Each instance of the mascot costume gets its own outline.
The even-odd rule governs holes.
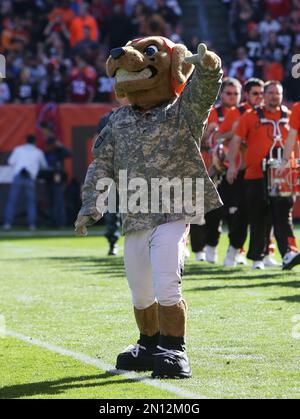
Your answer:
[[[148,182],[155,178],[202,180],[202,199],[203,213],[200,220],[194,213],[188,218],[184,208],[179,214],[171,204],[169,211],[142,213],[128,211],[122,215],[125,238],[124,256],[126,273],[132,296],[135,317],[140,334],[137,344],[131,346],[117,356],[117,369],[137,371],[152,371],[152,378],[187,378],[192,376],[185,345],[187,306],[182,297],[181,286],[185,245],[190,223],[202,222],[205,213],[221,206],[222,202],[205,168],[200,152],[200,143],[211,108],[217,98],[222,79],[221,60],[215,53],[208,51],[204,44],[199,44],[197,54],[192,55],[184,45],[174,43],[167,38],[155,36],[137,39],[129,42],[123,47],[112,49],[106,65],[108,76],[115,77],[115,88],[118,98],[127,98],[130,105],[121,107],[112,113],[107,124],[96,139],[93,148],[94,160],[89,167],[83,188],[82,198],[83,204],[75,224],[77,235],[86,235],[88,226],[100,219],[103,214],[96,207],[100,192],[96,182],[104,178],[111,178],[118,184],[120,171],[126,171],[128,181],[141,177]],[[128,200],[133,192],[128,190]],[[191,200],[195,201],[194,191]]]

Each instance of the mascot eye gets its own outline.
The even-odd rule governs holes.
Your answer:
[[[144,54],[147,56],[152,56],[154,55],[159,51],[156,45],[152,45],[148,46],[144,51]]]

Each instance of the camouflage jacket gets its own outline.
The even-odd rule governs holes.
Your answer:
[[[197,218],[189,217],[188,221],[198,223],[203,220],[204,214],[222,205],[220,198],[213,183],[207,173],[200,151],[200,144],[210,110],[217,97],[221,83],[222,75],[222,69],[212,71],[204,69],[197,64],[191,80],[186,87],[180,97],[173,102],[143,112],[131,106],[122,107],[112,113],[107,124],[96,140],[93,147],[94,160],[89,167],[83,188],[82,198],[83,202],[80,215],[91,215],[97,218],[96,202],[100,192],[96,190],[96,184],[100,178],[113,178],[118,188],[120,170],[127,170],[128,183],[132,178],[142,178],[149,182],[153,178],[183,178],[203,179],[204,185],[204,193],[202,197],[203,211],[199,220],[199,213]],[[184,208],[181,213],[175,212],[172,204],[169,212],[155,213],[121,213],[125,235],[134,231],[153,228],[160,224],[187,218]],[[191,196],[194,201],[196,196]],[[131,196],[128,190],[128,198]]]

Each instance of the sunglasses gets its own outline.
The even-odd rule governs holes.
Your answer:
[[[239,96],[239,93],[228,92],[224,92],[224,94],[226,94],[228,96]]]
[[[263,93],[261,92],[255,92],[251,93],[253,96],[263,96]]]

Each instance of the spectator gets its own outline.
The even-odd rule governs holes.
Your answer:
[[[140,28],[141,32],[142,32],[143,36],[167,36],[167,31],[168,25],[160,14],[156,13],[153,13],[149,18],[144,21]]]
[[[263,19],[265,12],[265,0],[250,0],[252,9],[253,9],[253,19],[255,22],[256,23],[262,20],[264,20]]]
[[[166,5],[173,10],[174,13],[180,18],[182,15],[182,10],[178,2],[178,0],[166,0]]]
[[[282,64],[274,59],[270,58],[265,62],[263,69],[263,76],[264,80],[275,80],[280,82],[283,81],[284,77],[284,68]]]
[[[250,28],[249,32],[245,45],[247,49],[248,55],[248,56],[255,64],[262,58],[262,54],[263,50],[257,24],[253,24],[255,25],[251,25],[251,30]]]
[[[91,63],[95,61],[99,47],[99,44],[91,39],[91,29],[89,26],[85,26],[84,29],[84,37],[80,42],[75,45],[74,49],[74,53],[83,57],[89,62]]]
[[[293,11],[290,16],[290,25],[291,29],[294,33],[295,34],[299,34],[300,32],[300,9]]]
[[[94,100],[94,102],[111,102],[114,92],[114,79],[107,76],[106,71],[105,60],[103,56],[99,55],[99,56],[96,62],[97,77],[96,80],[96,90]]]
[[[292,6],[294,10],[300,10],[300,0],[292,0]]]
[[[104,0],[92,0],[91,4],[89,8],[90,13],[96,20],[99,28],[101,28],[103,23],[103,22],[106,18],[111,12],[111,5],[107,2]]]
[[[193,35],[191,38],[187,39],[186,44],[187,47],[189,51],[190,51],[194,54],[198,53],[197,52],[197,48],[200,42],[201,42],[198,36],[197,35]]]
[[[293,32],[290,27],[289,20],[286,18],[282,18],[279,20],[281,24],[281,28],[279,32],[277,34],[278,43],[284,48],[284,55],[286,58],[289,54],[291,50],[294,43],[295,37],[295,36]]]
[[[172,28],[175,28],[179,20],[179,15],[175,13],[174,9],[170,7],[167,5],[165,0],[155,0],[155,9],[157,14],[166,22],[170,24]]]
[[[13,7],[12,2],[11,0],[2,0],[0,7],[0,12],[1,16],[7,16],[11,15],[13,11]]]
[[[254,65],[252,61],[248,58],[246,49],[243,47],[241,47],[237,49],[237,60],[233,62],[230,68],[229,73],[229,77],[235,78],[237,79],[242,83],[246,80],[252,77],[253,77],[254,69]]]
[[[15,102],[18,103],[30,104],[36,101],[38,96],[37,87],[36,83],[33,82],[30,77],[30,69],[26,66],[22,71],[20,77],[20,81],[16,83],[15,90]]]
[[[151,9],[154,8],[154,0],[125,0],[124,9],[124,11],[128,17],[132,17],[134,13],[134,10],[137,4],[137,3],[142,4]]]
[[[161,0],[156,4],[156,0],[88,0],[87,2],[66,0],[59,1],[41,0],[1,0],[0,5],[0,53],[5,53],[7,64],[7,83],[11,93],[10,100],[19,103],[31,103],[50,100],[60,103],[66,100],[71,100],[71,78],[78,77],[77,60],[76,56],[82,57],[87,66],[98,62],[99,56],[104,62],[110,49],[124,44],[131,38],[150,35],[164,35],[169,37],[175,42],[182,42],[182,28],[180,21],[182,12],[177,0]],[[94,100],[111,100],[112,81],[103,74],[103,65],[99,72],[97,80],[97,96]],[[83,89],[84,94],[76,95],[75,103],[85,103],[93,97],[92,91],[96,88],[89,81],[89,89]],[[73,83],[73,94],[75,84],[79,90],[84,83]],[[165,19],[155,10],[156,6],[163,15]],[[66,96],[66,85],[69,89]],[[101,36],[99,42],[99,32]]]
[[[39,59],[36,55],[32,55],[31,57],[30,55],[26,61],[26,64],[28,68],[29,74],[29,81],[32,86],[35,86],[36,92],[36,98],[39,100],[41,96],[42,88],[43,83],[47,75],[47,72],[46,67]]]
[[[70,32],[71,36],[70,41],[72,48],[77,44],[84,39],[84,27],[90,27],[90,39],[93,41],[98,41],[98,30],[97,23],[94,17],[88,13],[88,6],[85,2],[80,5],[80,11],[79,16],[74,18],[71,23]]]
[[[234,1],[230,12],[229,19],[231,30],[231,37],[234,44],[244,43],[248,33],[247,24],[253,20],[254,15],[253,10],[248,0],[237,0]]]
[[[43,92],[43,97],[44,101],[49,102],[61,103],[65,102],[67,98],[66,93],[67,84],[66,77],[66,68],[63,64],[61,66],[57,60],[53,59],[49,63],[47,67],[47,76],[44,82]]]
[[[101,60],[105,61],[110,49],[125,44],[130,38],[151,35],[163,35],[172,39],[175,43],[183,41],[181,18],[182,12],[177,0],[87,0],[87,2],[66,0],[59,1],[41,0],[2,0],[0,6],[0,53],[5,53],[7,61],[7,83],[10,90],[10,101],[26,103],[43,100],[53,100],[59,103],[70,99],[70,80],[79,73],[75,68],[78,54],[90,67]],[[300,42],[300,0],[223,0],[229,9],[230,39],[235,50],[239,47],[246,48],[248,58],[253,65],[253,74],[258,77],[273,71],[279,75],[285,67],[285,76],[289,78],[288,67],[293,50]],[[112,81],[104,75],[103,66],[97,64],[97,85],[90,83],[89,92],[95,92],[94,101],[111,100]],[[184,41],[195,54],[198,39]],[[88,98],[74,103],[86,103],[94,95],[88,94]],[[239,72],[249,71],[249,62],[245,68],[239,67]],[[68,95],[63,93],[66,85],[69,86]],[[234,71],[232,62],[230,70]]]
[[[9,102],[11,96],[10,91],[9,85],[0,77],[0,105],[1,105],[5,103]]]
[[[284,56],[284,48],[278,41],[277,36],[275,32],[269,32],[268,37],[268,41],[264,50],[263,55],[268,59],[272,61],[283,62]]]
[[[183,36],[184,29],[182,24],[180,23],[178,23],[174,29],[173,31],[172,28],[168,23],[166,26],[166,37],[170,39],[175,43],[184,43]]]
[[[259,23],[259,32],[260,32],[263,45],[267,43],[268,38],[268,34],[271,32],[279,32],[281,28],[280,23],[276,20],[274,19],[270,13],[266,13],[264,19],[264,20]]]
[[[60,228],[65,226],[66,222],[65,199],[65,187],[67,176],[64,167],[64,159],[71,157],[71,152],[52,136],[50,136],[46,141],[46,150],[45,154],[48,165],[48,169],[46,173],[46,181],[48,196],[48,202],[49,218],[51,227]]]
[[[48,16],[48,20],[52,25],[52,29],[58,32],[63,31],[65,27],[68,31],[70,31],[72,22],[73,21],[75,17],[75,13],[74,12],[70,7],[70,0],[64,0],[61,2],[57,2],[58,6],[53,9],[49,14]],[[58,4],[61,3],[60,5]]]
[[[131,21],[133,32],[139,36],[145,36],[146,30],[149,19],[151,18],[153,14],[153,10],[142,3],[138,2],[135,7],[134,10],[133,17],[132,15]]]
[[[68,88],[70,101],[73,103],[88,103],[92,102],[95,92],[96,72],[93,67],[89,66],[80,56],[75,56],[75,62],[76,64],[74,69],[72,70]]]
[[[45,44],[45,48],[47,57],[49,57],[50,60],[54,58],[58,60],[61,64],[65,60],[66,54],[66,50],[65,46],[61,37],[58,33],[54,32],[52,32],[46,40]]]
[[[276,80],[280,82],[284,80],[284,76],[285,74],[283,65],[284,59],[284,47],[280,44],[278,42],[277,36],[275,32],[270,32],[268,36],[268,42],[264,50],[262,62],[263,62],[263,74],[262,76],[264,80]]]
[[[56,16],[55,20],[50,20],[44,31],[44,35],[47,36],[51,34],[53,32],[60,33],[64,38],[64,39],[69,41],[70,39],[70,33],[68,29],[67,28],[66,24],[62,21],[60,16]]]
[[[135,33],[133,24],[130,18],[127,17],[124,13],[121,5],[116,4],[113,9],[112,13],[108,16],[104,23],[104,31],[107,38],[108,45],[109,49],[110,49],[124,45],[128,40],[132,38],[133,34]],[[139,5],[136,6],[139,7]],[[119,29],[122,28],[122,30]]]
[[[35,184],[38,173],[40,169],[45,169],[48,167],[44,153],[35,146],[36,141],[34,136],[31,135],[27,137],[27,144],[15,148],[8,160],[8,164],[12,166],[14,178],[10,190],[4,217],[4,224],[3,228],[6,230],[10,230],[14,220],[16,206],[18,197],[21,190],[24,190],[26,199],[27,217],[28,227],[33,231],[36,227],[36,189]]]
[[[3,30],[1,36],[1,50],[5,52],[8,51],[19,51],[24,50],[29,43],[30,39],[30,35],[24,27],[24,21],[17,17],[13,18],[15,19],[9,18],[5,19],[3,25]]]
[[[273,17],[277,18],[283,16],[287,16],[290,11],[291,7],[290,0],[265,0],[265,5],[266,9]]]

